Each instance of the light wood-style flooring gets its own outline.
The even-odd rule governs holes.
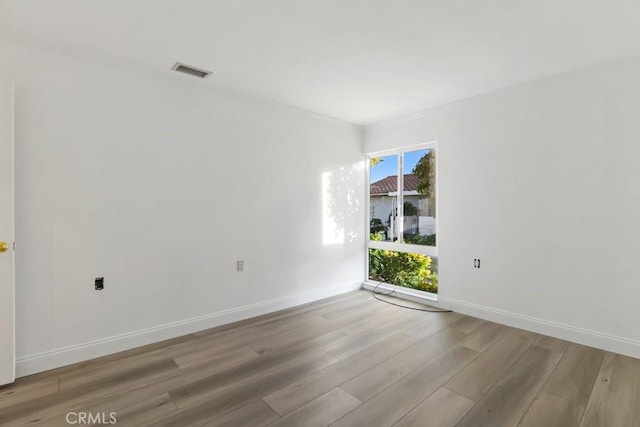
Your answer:
[[[622,427],[640,426],[640,364],[639,360],[454,313],[428,313],[396,307],[374,299],[369,292],[362,290],[93,360],[18,379],[15,384],[0,387],[0,425],[27,425],[65,426],[67,413],[106,414],[115,413],[118,426],[360,426],[465,426]]]

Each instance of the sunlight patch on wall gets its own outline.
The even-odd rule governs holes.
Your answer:
[[[363,193],[364,177],[364,161],[345,167],[341,167],[332,171],[322,173],[322,185],[323,233],[323,245],[330,245],[343,244],[347,242],[353,242],[362,235],[362,224],[359,217],[364,205]]]
[[[323,244],[326,245],[344,244],[344,228],[339,227],[336,220],[332,215],[332,211],[330,207],[332,196],[330,189],[332,178],[332,172],[325,172],[322,174],[323,196]]]

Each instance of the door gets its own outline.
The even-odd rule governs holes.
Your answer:
[[[14,180],[13,166],[14,162],[13,125],[13,85],[0,77],[0,385],[13,382],[15,378],[15,318],[14,287]]]

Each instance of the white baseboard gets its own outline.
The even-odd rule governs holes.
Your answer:
[[[625,355],[636,358],[640,358],[640,342],[633,340],[559,323],[493,308],[445,297],[439,296],[438,302],[432,305],[452,310],[459,313],[538,333],[549,336]]]
[[[83,343],[28,356],[20,357],[16,360],[16,376],[20,377],[130,349],[152,343],[204,330],[210,328],[276,311],[340,294],[360,288],[361,283],[350,283],[270,300],[167,324]]]
[[[452,310],[459,313],[521,329],[526,330],[596,348],[621,354],[640,359],[640,341],[633,340],[555,322],[471,303],[463,301],[405,288],[396,287],[394,295],[400,298],[428,304],[439,308]],[[364,282],[361,287],[371,291],[378,283]],[[386,291],[394,290],[393,285],[381,284],[380,288]]]

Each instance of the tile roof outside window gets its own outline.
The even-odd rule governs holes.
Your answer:
[[[392,175],[371,184],[370,189],[370,196],[383,195],[388,195],[388,193],[397,192],[397,175]],[[414,174],[404,174],[404,191],[416,191],[419,183],[419,178]]]

